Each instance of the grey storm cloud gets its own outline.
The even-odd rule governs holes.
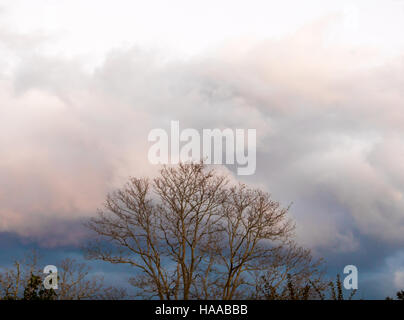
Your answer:
[[[370,267],[372,258],[380,260],[399,255],[404,242],[404,114],[403,110],[404,56],[380,62],[375,48],[341,46],[326,44],[323,21],[283,38],[251,44],[236,42],[188,60],[166,60],[161,53],[138,48],[111,51],[100,66],[89,72],[81,61],[42,54],[37,49],[30,53],[20,46],[3,46],[3,52],[15,57],[15,63],[0,75],[0,230],[47,239],[52,235],[56,244],[68,243],[85,234],[81,230],[75,238],[68,234],[69,223],[92,215],[100,207],[107,192],[123,183],[129,175],[153,175],[158,169],[147,162],[148,132],[155,127],[168,128],[170,120],[179,120],[181,128],[257,128],[257,173],[245,180],[267,190],[286,205],[292,202],[291,213],[297,221],[299,241],[332,259],[338,255],[352,260],[359,252],[367,252],[362,261]],[[397,259],[392,264],[396,282],[404,281],[404,271]],[[0,44],[9,43],[10,34],[0,33]],[[0,55],[0,66],[8,63]]]

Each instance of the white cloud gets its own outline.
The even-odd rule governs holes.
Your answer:
[[[53,54],[39,41],[30,42],[27,33],[23,41],[11,31],[0,33],[0,42],[7,45],[0,57],[0,65],[7,65],[9,55],[14,58],[14,65],[0,75],[0,125],[2,132],[0,139],[0,229],[29,233],[42,233],[43,222],[54,217],[70,219],[91,215],[101,204],[106,192],[122,183],[127,176],[154,173],[156,169],[147,162],[147,135],[150,129],[157,127],[168,128],[170,120],[180,120],[181,127],[208,128],[225,127],[256,128],[259,140],[257,174],[249,182],[265,186],[276,198],[286,203],[293,201],[292,213],[298,221],[300,240],[312,246],[325,245],[339,252],[350,252],[360,248],[361,234],[387,242],[404,243],[403,157],[404,143],[402,86],[404,82],[402,56],[390,60],[375,46],[329,42],[331,31],[340,25],[340,20],[332,16],[306,25],[294,33],[280,33],[276,39],[249,42],[241,38],[188,60],[166,59],[165,52],[135,48],[114,50],[104,55],[115,42],[110,42],[101,52],[103,63],[90,72],[85,58],[74,56],[75,50],[66,55]],[[70,34],[78,49],[92,34],[98,42],[105,34],[96,32],[97,23],[76,39],[77,29]],[[31,19],[20,27],[26,31],[35,27]],[[126,37],[119,26],[110,33]],[[97,48],[90,43],[84,47],[91,52]],[[10,23],[22,14],[17,9]],[[63,6],[48,9],[56,14]],[[208,28],[205,36],[209,38],[214,28]],[[219,42],[227,36],[225,32],[215,40]],[[67,16],[76,14],[73,5]],[[35,50],[27,51],[31,44],[35,42]],[[100,20],[107,11],[102,11],[96,19]],[[19,5],[28,6],[27,2],[19,1]],[[182,40],[180,34],[173,43]]]

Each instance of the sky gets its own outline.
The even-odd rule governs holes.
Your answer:
[[[81,223],[100,207],[107,193],[122,185],[129,176],[155,175],[158,168],[147,161],[148,133],[153,128],[169,128],[170,120],[179,120],[181,128],[257,128],[257,170],[255,175],[237,178],[270,192],[274,198],[287,205],[293,202],[290,213],[296,221],[298,241],[326,259],[330,275],[341,273],[345,265],[352,264],[358,266],[362,298],[383,298],[404,287],[404,98],[402,88],[404,84],[404,1],[267,1],[201,1],[57,0],[0,0],[0,248],[0,265],[9,263],[13,253],[32,245],[49,251],[49,256],[80,255],[79,244],[88,236]]]

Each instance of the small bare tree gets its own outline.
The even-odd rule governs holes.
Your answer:
[[[58,268],[58,288],[55,292],[54,298],[60,300],[106,299],[122,299],[126,297],[126,290],[104,286],[103,277],[97,276],[90,276],[90,268],[85,264],[76,262],[74,259],[67,258],[56,264]],[[23,258],[14,262],[13,267],[0,270],[0,299],[17,300],[24,298],[24,289],[30,286],[31,279],[37,279],[41,285],[43,278],[43,271],[39,266],[40,257],[36,251],[32,251]]]
[[[282,208],[278,202],[272,200],[269,194],[257,189],[252,189],[243,184],[231,185],[226,177],[217,174],[214,170],[210,170],[203,164],[180,164],[175,167],[163,167],[158,177],[152,180],[133,178],[121,189],[108,195],[103,209],[86,224],[95,233],[96,239],[86,247],[87,258],[101,260],[116,264],[128,264],[140,271],[129,281],[136,287],[140,296],[150,298],[155,296],[161,299],[230,299],[252,297],[259,297],[258,280],[275,271],[279,282],[286,274],[281,274],[281,270],[289,267],[296,269],[296,280],[299,276],[308,280],[320,274],[316,268],[302,268],[300,274],[297,264],[315,265],[309,251],[301,249],[292,241],[294,225],[287,217],[288,208]]]
[[[37,251],[32,251],[24,256],[21,260],[15,260],[12,268],[4,268],[0,269],[0,299],[15,300],[20,299],[22,296],[25,288],[27,287],[31,277],[31,275],[40,273],[38,267],[38,263],[39,257]]]
[[[323,279],[322,264],[322,260],[314,260],[310,254],[310,250],[299,247],[292,241],[284,247],[280,246],[273,252],[273,256],[268,260],[267,269],[264,273],[258,273],[256,277],[256,298],[260,299],[275,300],[300,300],[319,299],[318,293],[322,294],[326,289],[326,283]]]
[[[74,259],[67,258],[58,263],[58,284],[59,288],[57,291],[57,298],[60,300],[84,300],[97,299],[118,300],[126,298],[126,290],[104,285],[104,276],[94,275],[90,276],[91,268],[85,264],[76,262]]]

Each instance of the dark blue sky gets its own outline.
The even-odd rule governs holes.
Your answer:
[[[83,256],[83,252],[79,246],[72,246],[48,247],[41,245],[36,241],[29,240],[10,233],[0,233],[0,267],[11,267],[14,260],[22,258],[33,250],[35,250],[41,255],[40,266],[43,267],[48,264],[52,264],[57,266],[58,262],[66,258],[76,259],[77,262],[83,262],[92,268],[90,274],[104,275],[105,284],[128,289],[128,292],[134,292],[132,287],[128,284],[128,279],[136,273],[132,267],[124,265],[114,265],[104,262],[86,260]],[[349,262],[357,266],[359,271],[359,289],[354,299],[383,299],[387,296],[394,296],[396,291],[392,283],[392,273],[388,271],[391,267],[386,260],[386,256],[396,253],[396,249],[392,248],[390,252],[382,252],[377,248],[377,244],[369,244],[369,248],[358,253],[342,254],[331,254],[325,250],[320,250],[319,254],[325,258],[326,277],[334,280],[338,272],[343,278],[343,269]],[[347,297],[349,292],[345,291]]]

